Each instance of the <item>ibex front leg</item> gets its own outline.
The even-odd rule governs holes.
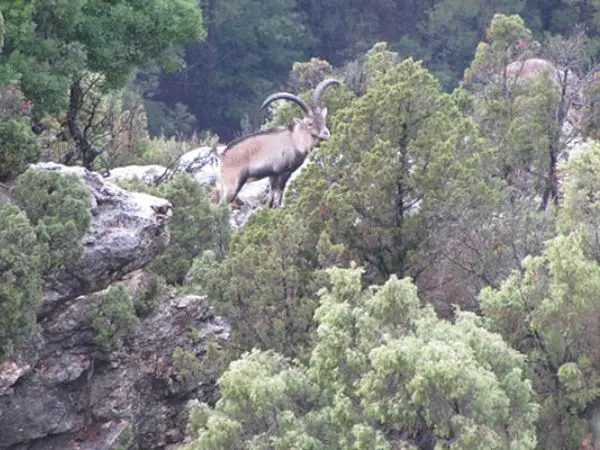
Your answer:
[[[269,207],[276,208],[281,206],[283,194],[286,185],[288,181],[291,176],[292,172],[285,172],[278,175],[274,176],[270,178],[270,186]]]

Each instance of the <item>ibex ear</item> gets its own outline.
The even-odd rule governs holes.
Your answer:
[[[328,111],[326,107],[324,108],[323,108],[321,112],[322,112],[323,119],[324,118],[328,117],[327,116],[327,113]]]

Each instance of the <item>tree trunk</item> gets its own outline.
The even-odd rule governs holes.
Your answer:
[[[93,170],[92,166],[94,159],[101,153],[98,149],[94,147],[88,139],[84,131],[79,124],[77,120],[77,115],[83,103],[83,92],[78,79],[71,84],[70,88],[69,107],[67,113],[67,123],[69,131],[75,143],[75,154],[81,156],[82,164],[87,170]],[[69,155],[66,159],[65,163],[69,163],[74,155]]]
[[[562,129],[567,115],[568,101],[567,95],[568,71],[566,68],[562,74],[561,87],[561,96],[556,113],[556,124],[557,128],[554,132],[549,147],[549,166],[547,175],[546,186],[540,206],[540,210],[546,210],[546,209],[551,198],[556,206],[558,203],[558,178],[556,170],[560,148],[560,142]]]

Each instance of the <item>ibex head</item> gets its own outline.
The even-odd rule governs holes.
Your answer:
[[[302,119],[294,119],[296,125],[302,129],[308,131],[315,140],[322,141],[329,139],[330,133],[326,125],[327,108],[321,109],[320,104],[321,97],[325,89],[331,85],[340,85],[339,81],[335,79],[326,79],[318,84],[313,93],[311,100],[308,104],[295,95],[287,92],[281,92],[275,93],[267,97],[259,109],[263,109],[273,101],[281,99],[293,101],[301,107],[307,115]]]

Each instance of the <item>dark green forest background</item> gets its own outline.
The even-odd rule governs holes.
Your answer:
[[[163,104],[173,111],[179,102],[196,118],[195,130],[213,130],[226,141],[241,133],[243,122],[255,127],[261,120],[256,108],[271,91],[288,87],[288,76],[292,63],[318,57],[341,69],[359,59],[375,42],[384,41],[402,57],[410,56],[424,61],[424,66],[439,79],[446,90],[457,86],[472,58],[477,44],[484,39],[486,29],[494,13],[519,14],[537,39],[554,34],[569,35],[576,24],[584,24],[589,38],[587,45],[591,54],[596,56],[599,50],[600,6],[595,0],[469,0],[417,1],[384,0],[362,1],[275,0],[271,1],[237,0],[206,0],[200,3],[204,12],[207,36],[203,42],[186,45],[186,69],[160,78],[155,90],[147,93],[147,99],[161,103],[150,106],[150,131],[155,134],[174,128],[164,123]]]

